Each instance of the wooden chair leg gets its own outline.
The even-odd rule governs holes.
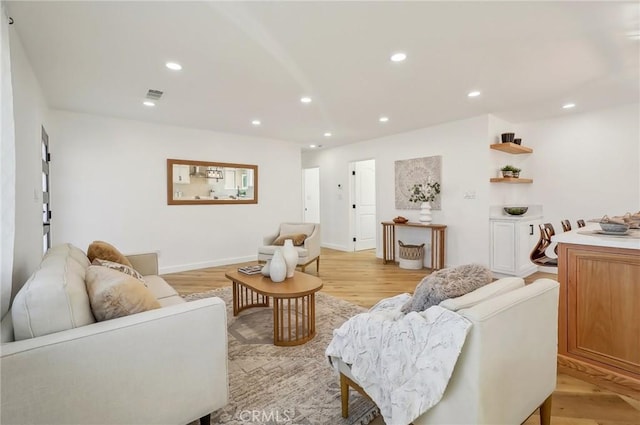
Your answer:
[[[349,391],[349,386],[346,377],[340,372],[340,381],[341,395],[342,417],[347,419],[348,415],[348,411]]]
[[[200,425],[210,425],[211,421],[211,413],[200,418]]]
[[[552,394],[540,405],[540,424],[543,425],[550,425],[551,421]]]
[[[306,265],[302,265],[300,266],[301,268],[301,272],[303,272],[304,274],[306,267]]]
[[[320,258],[320,257],[319,255],[316,259],[316,270],[317,268],[316,272],[318,276],[319,274]]]

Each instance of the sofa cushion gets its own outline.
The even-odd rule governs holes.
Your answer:
[[[301,246],[304,242],[307,237],[307,234],[298,233],[300,234],[289,234],[278,236],[272,244],[278,246],[283,246],[287,239],[291,239],[294,246]]]
[[[92,310],[96,320],[100,321],[112,319],[161,307],[149,289],[140,281],[122,272],[105,267],[92,265],[87,269],[86,278],[86,283]]]
[[[475,264],[469,264],[451,268],[443,269],[435,272],[427,276],[418,284],[412,298],[402,307],[402,311],[406,313],[413,311],[419,312],[438,304],[447,298],[458,297],[475,290],[491,282],[492,275],[489,269],[484,266]]]
[[[106,242],[102,241],[95,241],[89,245],[87,253],[87,257],[91,263],[96,258],[115,262],[126,265],[132,268],[132,266],[128,259],[118,250],[112,245]]]
[[[438,304],[442,307],[452,311],[457,311],[463,309],[472,307],[477,304],[491,298],[493,298],[524,286],[524,281],[522,278],[512,277],[503,278],[479,288],[467,294],[454,298],[447,299]]]
[[[92,263],[92,265],[101,266],[116,270],[128,275],[142,282],[147,286],[143,277],[143,276],[132,267],[127,266],[123,264],[111,261],[95,258]]]
[[[44,257],[39,267],[31,276],[17,294],[13,302],[11,312],[12,316],[15,341],[36,337],[87,325],[95,322],[84,282],[86,269],[71,255],[72,250],[67,247],[57,249],[51,248],[52,252]],[[66,250],[66,254],[60,252]]]
[[[285,235],[302,234],[311,235],[316,225],[312,223],[282,223],[280,226],[280,230],[279,235]]]
[[[148,289],[149,289],[156,299],[160,300],[166,298],[174,296],[179,296],[176,290],[167,283],[164,279],[159,276],[154,275],[150,275],[145,277]]]

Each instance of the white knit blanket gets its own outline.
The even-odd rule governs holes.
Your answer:
[[[333,338],[326,351],[327,356],[339,357],[346,363],[352,365],[351,371],[356,380],[377,405],[387,425],[404,425],[408,424],[439,402],[445,390],[471,325],[469,321],[458,314],[435,305],[420,313],[412,312],[405,315],[399,310],[410,297],[407,293],[401,295],[383,300],[366,313],[357,314],[333,332]]]

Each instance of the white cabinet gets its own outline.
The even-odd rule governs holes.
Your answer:
[[[190,165],[183,165],[173,164],[173,183],[180,184],[190,184]]]
[[[491,245],[490,254],[491,270],[497,273],[514,276],[525,277],[533,273],[537,270],[537,266],[531,262],[529,257],[532,250],[538,241],[538,226],[541,222],[541,218],[522,219],[491,219]]]

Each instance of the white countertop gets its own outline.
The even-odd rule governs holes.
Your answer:
[[[636,229],[631,229],[628,236],[605,235],[594,233],[601,229],[598,223],[590,224],[583,228],[579,228],[568,232],[559,233],[552,237],[552,241],[562,243],[608,247],[632,249],[640,250],[640,230]]]

